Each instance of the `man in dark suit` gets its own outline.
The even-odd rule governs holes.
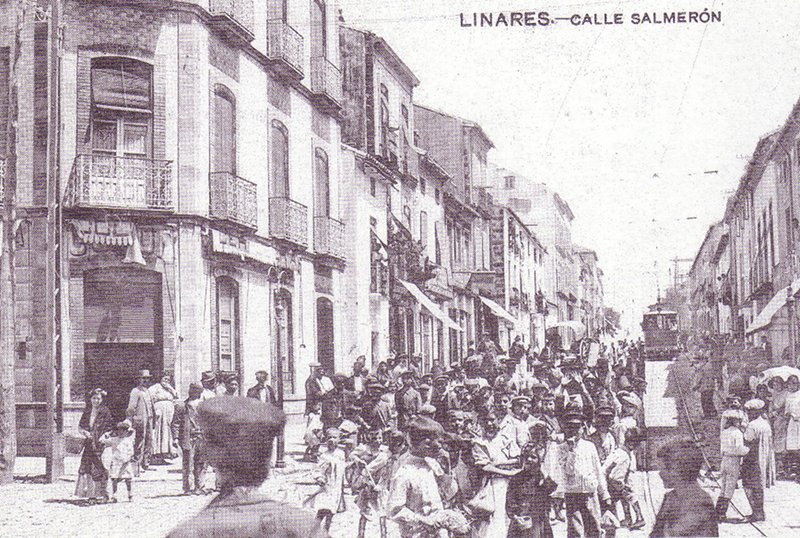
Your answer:
[[[247,390],[247,397],[258,399],[263,402],[275,405],[276,401],[274,390],[267,382],[268,378],[268,372],[261,370],[255,373],[257,384]]]

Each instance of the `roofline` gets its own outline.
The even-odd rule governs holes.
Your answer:
[[[488,135],[478,123],[447,112],[417,103],[413,103],[415,107],[419,107],[431,112],[457,120],[464,126],[471,128],[476,129],[488,144],[490,148],[495,148],[496,146]]]
[[[380,51],[386,54],[387,59],[401,72],[401,74],[409,79],[412,88],[416,87],[420,84],[420,80],[416,76],[410,68],[394,50],[384,38],[369,30],[357,28],[348,24],[342,24],[341,27],[361,34],[374,40],[374,44],[377,45]]]

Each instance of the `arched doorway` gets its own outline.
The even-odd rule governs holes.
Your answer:
[[[325,297],[321,297],[317,299],[316,311],[317,323],[317,360],[331,376],[335,371],[335,348],[334,337],[333,304],[331,300]]]
[[[107,391],[106,402],[116,419],[124,418],[131,389],[137,384],[137,376],[140,369],[148,369],[155,378],[163,371],[163,315],[160,273],[137,267],[124,267],[104,268],[85,271],[83,277],[83,336],[84,358],[84,386],[87,391],[99,387]]]

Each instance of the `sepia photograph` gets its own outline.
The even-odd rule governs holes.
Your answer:
[[[0,537],[516,538],[779,537],[800,535],[800,138],[800,4],[791,0],[755,2],[665,0],[0,0]]]

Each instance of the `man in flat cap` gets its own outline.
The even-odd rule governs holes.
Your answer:
[[[180,525],[168,535],[172,538],[182,537],[219,538],[231,536],[293,537],[297,536],[323,538],[329,536],[314,515],[292,506],[271,499],[259,492],[259,488],[268,477],[274,437],[282,431],[286,420],[283,412],[272,405],[255,399],[233,396],[206,400],[198,407],[198,418],[204,433],[206,456],[218,473],[218,486],[222,492],[198,514]]]
[[[273,388],[268,383],[268,373],[264,370],[260,370],[255,373],[256,380],[256,384],[247,390],[247,397],[258,399],[263,402],[268,403],[275,404],[276,402],[275,394]]]
[[[744,434],[744,443],[750,450],[743,458],[741,468],[741,477],[743,486],[753,513],[747,518],[751,521],[765,521],[764,502],[764,489],[769,487],[774,483],[775,463],[772,429],[768,421],[765,417],[766,409],[765,401],[758,399],[751,399],[744,404],[749,421]]]
[[[401,389],[395,393],[395,404],[399,429],[404,430],[406,422],[418,413],[422,403],[422,398],[420,393],[416,387],[416,381],[413,372],[409,371],[405,371],[400,375],[403,385]]]
[[[416,417],[408,421],[407,428],[410,445],[410,450],[392,478],[387,505],[388,516],[398,523],[402,538],[434,538],[438,534],[435,514],[444,508],[435,474],[428,462],[427,458],[436,458],[441,448],[440,441],[444,431],[438,423],[427,417]]]
[[[510,411],[501,421],[499,425],[499,434],[505,437],[508,441],[507,447],[508,451],[507,456],[512,458],[519,457],[522,452],[522,448],[530,442],[529,429],[527,422],[530,406],[530,400],[527,396],[519,395],[511,398]]]

